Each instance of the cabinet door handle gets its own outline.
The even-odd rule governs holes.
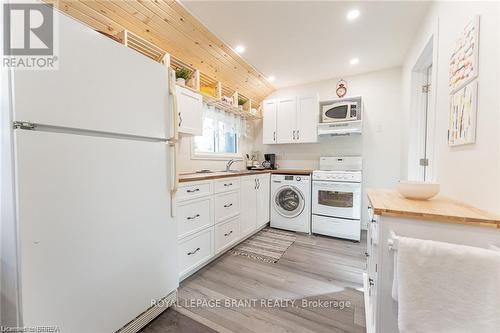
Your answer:
[[[181,127],[183,119],[182,120],[181,112],[178,112],[179,120],[179,127]]]
[[[192,190],[187,190],[187,193],[192,193],[200,191],[200,190],[201,189],[197,188]]]
[[[257,181],[257,189],[260,189],[260,179],[256,179]]]
[[[254,182],[254,188],[256,191],[257,187],[257,180],[255,177]]]
[[[197,218],[200,217],[200,214],[196,214],[196,215],[188,217],[187,216],[187,220],[192,220]]]
[[[293,140],[297,139],[296,138],[295,133],[297,131],[293,130]]]
[[[274,131],[273,134],[273,141],[276,141],[276,131]]]
[[[232,229],[230,232],[224,234],[225,238],[226,237],[232,234],[233,233]]]
[[[372,286],[374,285],[374,280],[371,278],[369,278],[369,285]]]
[[[188,252],[187,255],[192,255],[196,253],[200,250],[199,246],[198,248],[191,252]]]
[[[300,133],[298,129],[296,132],[296,139],[299,140],[300,138],[299,133]]]
[[[365,252],[365,256],[368,257],[370,256],[368,252],[366,250]]]
[[[228,204],[226,204],[225,203],[224,208],[228,208],[234,205],[231,203]]]
[[[225,187],[230,186],[234,185],[232,184],[234,183],[224,183],[224,185]]]

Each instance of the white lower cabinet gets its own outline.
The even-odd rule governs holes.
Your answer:
[[[178,238],[181,239],[189,235],[197,232],[201,230],[214,225],[213,204],[213,197],[206,197],[200,199],[192,200],[178,204],[177,211],[177,222]]]
[[[195,272],[218,255],[234,246],[257,231],[269,222],[270,210],[270,173],[264,173],[238,177],[181,183],[176,198],[176,219],[178,234],[179,278],[182,280]]]
[[[241,202],[243,203],[241,211],[241,215],[240,228],[242,236],[244,236],[250,233],[257,228],[257,213],[256,209],[257,201],[257,197],[256,193],[257,189],[257,182],[256,177],[252,175],[253,176],[245,176],[241,177],[240,188],[240,194]]]
[[[178,252],[179,258],[179,271],[180,276],[183,276],[208,260],[214,255],[214,227],[210,227],[193,235],[187,237],[179,241],[179,248]]]
[[[264,225],[270,221],[270,175],[269,173],[260,175],[257,178],[258,185],[257,188],[257,196],[256,200],[257,208],[256,206],[257,216],[257,227]]]
[[[179,185],[176,196],[177,201],[181,201],[198,198],[213,194],[214,192],[214,188],[213,181],[196,181],[194,182],[183,183]]]
[[[229,177],[231,178],[227,178],[219,179],[215,180],[215,193],[219,193],[232,191],[238,189],[240,184],[240,178],[238,177]]]
[[[240,197],[239,191],[234,191],[226,193],[218,194],[215,197],[215,219],[216,223],[226,220],[239,214],[240,213],[239,209],[239,205]]]
[[[240,221],[238,216],[225,222],[223,222],[215,226],[215,252],[216,254],[228,248],[234,244],[240,239],[239,226]]]
[[[266,173],[266,174],[246,176],[242,176],[240,193],[242,205],[241,212],[241,234],[244,236],[252,232],[269,222],[270,212],[270,174]]]

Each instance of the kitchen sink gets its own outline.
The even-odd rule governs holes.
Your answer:
[[[208,170],[199,170],[194,173],[203,174],[222,173],[241,173],[246,171],[248,170],[222,170],[218,171]]]

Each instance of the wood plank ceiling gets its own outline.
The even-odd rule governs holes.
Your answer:
[[[45,0],[46,3],[51,3],[65,13],[97,30],[106,34],[114,36],[126,29],[149,41],[189,65],[198,69],[205,74],[240,92],[246,96],[260,102],[275,89],[260,72],[247,63],[235,52],[206,28],[177,1],[167,0],[84,0],[80,1],[72,0],[63,1]]]

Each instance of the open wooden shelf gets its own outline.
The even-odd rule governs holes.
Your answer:
[[[203,96],[208,98],[214,101],[217,101],[221,99],[221,82],[218,81],[214,79],[203,73],[200,73],[200,92]]]
[[[177,71],[183,69],[188,70],[190,73],[190,78],[186,80],[186,82],[185,87],[186,87],[193,90],[194,91],[199,92],[200,88],[200,71],[195,68],[181,61],[181,60],[171,56],[170,59],[170,67],[175,71]]]
[[[167,52],[157,47],[157,46],[150,42],[133,33],[126,30],[124,30],[115,36],[121,43],[154,60],[160,62],[162,61]]]

